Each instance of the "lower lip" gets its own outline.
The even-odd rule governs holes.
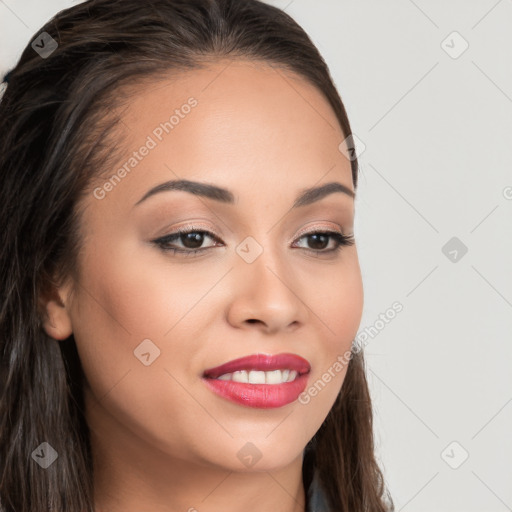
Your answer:
[[[220,396],[238,404],[250,407],[267,409],[281,407],[295,401],[304,390],[307,384],[308,374],[301,374],[294,381],[280,384],[253,384],[207,378],[202,379],[209,388],[212,391]]]

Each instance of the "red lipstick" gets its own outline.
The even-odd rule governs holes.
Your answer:
[[[250,407],[263,408],[274,408],[283,406],[296,400],[306,387],[308,377],[311,367],[307,360],[295,354],[285,353],[275,355],[257,354],[236,359],[216,367],[207,369],[203,373],[203,380],[210,390],[222,397],[233,402]],[[231,380],[224,380],[217,378],[223,375],[245,370],[248,374],[251,371],[270,372],[277,370],[289,370],[296,373],[296,377],[291,382],[273,383],[261,383],[239,382]]]

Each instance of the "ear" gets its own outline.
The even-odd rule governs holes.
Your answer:
[[[42,325],[46,333],[52,338],[59,340],[65,340],[73,333],[72,324],[69,309],[69,304],[66,304],[63,298],[68,296],[65,287],[59,288],[54,285],[50,285],[42,293],[39,298],[39,306],[42,316]]]

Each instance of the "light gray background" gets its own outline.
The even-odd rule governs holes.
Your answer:
[[[268,2],[285,9],[306,29],[328,62],[356,134],[361,169],[356,206],[356,234],[365,289],[365,306],[360,332],[374,325],[377,332],[366,346],[368,373],[374,404],[377,451],[398,512],[499,512],[512,509],[512,186],[512,0],[452,1],[277,0]],[[0,73],[14,65],[22,50],[43,23],[60,9],[79,3],[72,1],[0,0]],[[376,321],[398,300],[404,309],[385,325]],[[469,249],[445,255],[442,248],[454,236]],[[459,56],[465,40],[469,47]]]

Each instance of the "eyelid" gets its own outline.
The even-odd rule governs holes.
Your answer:
[[[164,233],[156,238],[163,238],[167,236],[182,233],[193,231],[199,231],[201,232],[205,231],[212,234],[220,240],[221,236],[215,229],[210,226],[206,225],[202,225],[198,223],[192,222],[194,223],[182,225],[175,228],[170,229],[170,228],[166,229]]]
[[[313,224],[308,227],[301,229],[296,236],[296,238],[301,238],[301,237],[310,233],[320,231],[324,229],[327,231],[335,231],[344,234],[343,228],[339,225],[335,223],[331,223],[331,226],[320,225],[316,224]],[[332,226],[335,226],[334,229]]]
[[[193,223],[189,224],[183,225],[173,229],[169,232],[156,238],[162,238],[171,235],[178,234],[182,232],[199,231],[206,231],[210,233],[220,240],[222,237],[217,231],[210,226],[202,225],[199,223]],[[315,224],[312,222],[308,227],[302,228],[291,241],[301,238],[305,235],[326,229],[327,231],[332,230],[344,234],[343,228],[339,225],[331,222],[331,227],[322,225]]]

